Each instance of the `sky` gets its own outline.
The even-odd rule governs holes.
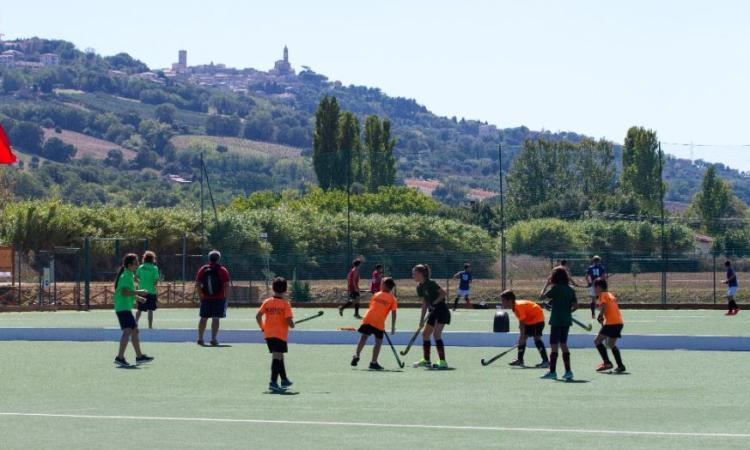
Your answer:
[[[343,83],[379,87],[389,95],[413,98],[437,114],[483,120],[501,127],[526,126],[534,130],[572,131],[621,143],[629,126],[638,125],[656,130],[667,152],[685,157],[702,158],[750,171],[750,25],[750,2],[722,0],[701,1],[501,0],[423,1],[292,0],[278,1],[156,1],[130,0],[126,2],[36,0],[32,2],[3,2],[0,6],[0,31],[8,39],[36,36],[69,40],[82,49],[91,48],[105,55],[126,51],[154,68],[167,67],[177,59],[177,49],[187,49],[189,65],[213,62],[230,66],[270,69],[288,44],[291,62],[298,71],[302,64]]]

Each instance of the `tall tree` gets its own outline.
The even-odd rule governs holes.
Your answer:
[[[660,169],[660,158],[658,138],[655,131],[649,130],[642,127],[631,127],[628,131],[624,142],[622,160],[621,186],[625,194],[633,196],[637,202],[642,212],[654,214],[660,210],[661,191],[662,183]]]
[[[730,228],[731,222],[726,222],[722,219],[737,217],[745,217],[747,213],[747,205],[734,195],[729,183],[719,177],[715,165],[710,165],[705,172],[700,191],[695,196],[690,210],[700,217],[704,231],[712,235],[718,235]]]
[[[335,186],[335,167],[338,149],[339,121],[340,109],[336,97],[324,96],[321,100],[315,115],[315,129],[313,137],[313,164],[318,180],[319,184],[325,191]]]
[[[578,159],[579,175],[582,185],[583,194],[593,202],[604,201],[608,195],[614,193],[616,186],[616,173],[614,152],[614,148],[612,144],[604,139],[597,141],[585,139],[577,145],[580,151]]]
[[[396,180],[396,159],[393,151],[396,145],[396,139],[391,136],[391,122],[387,119],[382,121],[383,135],[383,170],[382,174],[383,178],[383,185],[390,186],[394,184]]]
[[[342,170],[335,170],[336,178],[334,187],[346,189],[348,183],[364,183],[362,168],[362,163],[359,120],[352,112],[342,112],[339,118],[339,126],[337,142],[338,155],[336,167]]]
[[[392,185],[395,181],[396,171],[396,163],[393,152],[396,142],[391,136],[391,123],[387,120],[381,121],[376,115],[368,116],[365,122],[364,143],[366,154],[366,177],[368,181],[367,185],[369,192],[376,192],[379,187]]]

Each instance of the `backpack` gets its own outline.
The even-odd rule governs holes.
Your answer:
[[[202,293],[206,296],[215,296],[220,293],[223,287],[219,271],[221,267],[217,265],[215,268],[210,265],[206,265],[203,274],[201,281],[201,287]]]

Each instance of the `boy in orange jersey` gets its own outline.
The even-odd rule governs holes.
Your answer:
[[[287,282],[284,278],[278,277],[273,280],[272,288],[274,292],[274,296],[265,300],[257,311],[256,320],[265,337],[269,351],[272,355],[270,390],[277,393],[284,393],[293,383],[287,376],[284,361],[284,355],[288,350],[287,342],[289,329],[294,327],[293,313],[289,301],[284,297],[287,291]],[[280,376],[281,384],[277,382]]]
[[[527,337],[533,337],[536,346],[542,358],[542,362],[536,365],[537,368],[549,368],[549,363],[547,352],[542,337],[544,326],[544,313],[542,307],[535,302],[524,300],[516,300],[516,296],[512,290],[506,290],[501,295],[502,305],[504,309],[511,309],[519,321],[520,332],[517,346],[518,350],[518,355],[516,360],[510,363],[511,366],[524,366],[524,355],[526,348]]]
[[[607,280],[600,278],[594,282],[593,286],[598,299],[600,310],[598,321],[603,325],[594,342],[601,356],[603,361],[596,370],[600,372],[611,370],[613,366],[608,356],[604,341],[607,340],[607,345],[613,353],[617,366],[614,370],[615,373],[624,373],[626,369],[622,362],[620,351],[616,346],[617,339],[621,338],[621,334],[624,324],[620,310],[614,295],[608,291]]]
[[[355,354],[352,359],[351,365],[356,367],[359,362],[361,353],[370,335],[375,335],[375,344],[373,348],[372,359],[369,366],[370,370],[383,370],[383,367],[378,364],[378,357],[381,349],[383,337],[385,332],[385,321],[390,311],[391,315],[391,334],[395,334],[397,301],[391,292],[395,287],[395,283],[392,278],[385,278],[382,282],[381,291],[375,294],[372,298],[367,312],[358,331],[361,335]]]

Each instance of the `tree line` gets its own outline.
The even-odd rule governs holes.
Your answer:
[[[391,133],[391,122],[373,115],[366,117],[363,138],[359,119],[352,112],[342,111],[335,96],[324,96],[320,102],[315,117],[315,127],[313,135],[313,164],[319,185],[325,190],[336,189],[346,190],[352,188],[357,192],[376,192],[380,187],[393,185],[396,180],[396,161],[393,152],[396,142]]]

